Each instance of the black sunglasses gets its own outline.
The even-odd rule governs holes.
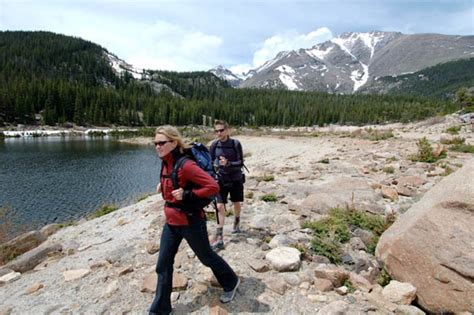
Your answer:
[[[221,133],[225,131],[225,129],[217,129],[213,131],[216,133]]]
[[[165,141],[155,141],[154,144],[156,146],[160,146],[160,147],[165,145],[166,143],[171,142],[173,141],[171,140],[167,140]]]

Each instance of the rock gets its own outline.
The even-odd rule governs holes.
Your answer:
[[[284,271],[295,271],[299,269],[301,262],[300,256],[301,254],[296,248],[288,247],[279,247],[272,250],[266,254],[265,259],[269,261],[273,269],[281,272]]]
[[[31,286],[27,288],[26,293],[27,295],[28,293],[28,295],[36,292],[45,286],[41,283],[36,283]]]
[[[273,217],[269,215],[264,215],[258,214],[260,215],[255,215],[252,219],[249,225],[251,228],[259,230],[264,230],[268,228],[269,228],[273,221]]]
[[[316,267],[315,272],[315,276],[318,278],[330,280],[334,287],[338,287],[342,286],[349,276],[347,271],[340,267],[339,267],[332,265],[327,265],[321,264]]]
[[[360,228],[356,228],[352,233],[355,237],[359,237],[364,243],[367,247],[369,245],[373,242],[373,238],[374,236],[372,232]]]
[[[188,282],[188,281],[187,277],[180,273],[174,272],[173,275],[173,279],[172,284],[173,290],[184,290],[187,288]]]
[[[1,307],[0,308],[0,315],[10,315],[13,310],[13,308],[8,306],[3,306]]]
[[[436,158],[440,156],[443,152],[444,150],[445,152],[445,149],[443,145],[439,143],[437,143],[435,148],[433,148],[432,153],[433,157]]]
[[[382,196],[391,200],[391,201],[395,201],[398,200],[398,193],[396,189],[392,187],[386,186],[383,185],[381,189]]]
[[[103,295],[103,297],[109,298],[114,295],[115,292],[119,289],[118,284],[118,280],[115,280],[113,281],[107,285],[107,287]]]
[[[52,244],[44,243],[39,246],[29,251],[18,257],[13,261],[7,264],[6,267],[21,273],[31,270],[40,263],[47,258],[49,254],[56,252],[60,252],[62,250],[62,246],[59,244]]]
[[[4,268],[0,269],[0,277],[2,276],[10,273],[14,271],[13,270],[8,268]]]
[[[152,255],[156,253],[160,250],[160,243],[158,242],[151,241],[146,245],[146,249],[148,254]]]
[[[397,185],[412,187],[416,187],[416,188],[420,187],[426,183],[426,180],[418,176],[406,176],[398,178],[397,179]]]
[[[286,292],[287,288],[288,288],[286,282],[281,278],[277,277],[273,277],[269,279],[265,281],[265,282],[269,289],[281,295],[282,295]]]
[[[301,279],[300,278],[297,274],[291,273],[287,273],[283,274],[283,277],[287,284],[288,284],[295,287],[299,285],[301,283]]]
[[[377,202],[381,199],[368,184],[366,180],[357,178],[344,177],[342,178],[337,178],[328,182],[324,182],[315,186],[312,193],[305,198],[299,206],[299,211],[311,211],[323,214],[327,213],[331,208],[340,207],[353,206],[357,208],[367,208],[368,205],[374,205],[378,207]]]
[[[269,270],[269,266],[263,261],[262,260],[250,259],[252,260],[248,261],[248,265],[255,271],[261,273],[261,272],[265,272]]]
[[[275,235],[269,243],[269,247],[273,249],[274,248],[288,246],[293,243],[294,243],[294,240],[290,239],[288,236],[281,234],[277,234],[279,235]]]
[[[0,277],[0,283],[9,283],[17,280],[20,279],[21,275],[21,273],[13,271]]]
[[[373,286],[372,285],[369,281],[362,276],[357,274],[353,272],[350,272],[349,275],[349,279],[351,283],[352,283],[354,287],[362,291],[367,292],[371,291]]]
[[[366,245],[364,243],[360,237],[352,237],[349,242],[352,248],[352,249],[357,250],[362,250],[366,251],[367,249]]]
[[[153,273],[147,274],[143,279],[141,287],[140,292],[153,293],[157,292],[156,291],[157,279],[157,275],[154,271]]]
[[[222,307],[221,306],[217,304],[217,305],[212,306],[209,311],[209,315],[226,315],[228,314],[227,310]]]
[[[196,295],[204,295],[206,294],[208,290],[208,286],[202,283],[196,283],[192,286],[191,291],[192,293]]]
[[[13,258],[23,254],[43,243],[47,239],[44,235],[38,231],[30,231],[19,236],[1,245],[0,246],[0,264],[4,264]]]
[[[124,218],[122,217],[121,219],[120,217],[117,223],[118,226],[122,226],[128,223],[128,221]]]
[[[418,308],[412,305],[398,305],[394,312],[395,314],[396,315],[424,315],[427,314]]]
[[[320,279],[318,278],[314,280],[314,286],[318,291],[325,292],[333,291],[334,287],[331,281],[327,279]]]
[[[409,305],[415,299],[416,295],[416,288],[409,283],[405,283],[399,282],[395,280],[391,280],[389,284],[383,289],[382,294],[386,299],[393,303],[400,304]]]
[[[130,273],[134,271],[134,268],[132,266],[128,266],[126,267],[125,267],[119,270],[118,275],[121,276],[125,275],[126,274]]]
[[[347,313],[348,309],[348,303],[343,301],[334,301],[320,309],[318,313],[318,315],[344,315]]]
[[[417,301],[420,306],[433,313],[470,311],[474,310],[474,287],[471,282],[474,277],[474,228],[474,181],[466,180],[466,174],[474,174],[474,159],[470,159],[461,169],[446,177],[425,194],[423,198],[406,212],[389,228],[382,235],[376,249],[376,256],[385,266],[392,278],[400,281],[412,283],[417,289]]]
[[[334,291],[340,295],[347,295],[348,291],[348,288],[346,286],[343,286],[336,288]]]
[[[329,259],[327,257],[320,255],[311,255],[311,260],[316,263],[323,264],[329,264],[331,263]]]
[[[48,237],[52,235],[61,229],[61,225],[56,223],[51,223],[53,224],[49,224],[40,229],[40,233],[41,233],[46,237]]]
[[[66,282],[76,280],[84,277],[88,275],[91,271],[90,269],[78,269],[74,270],[68,270],[63,272],[63,276]]]
[[[172,292],[170,298],[172,302],[173,303],[177,302],[178,298],[179,300],[180,294],[179,292]]]

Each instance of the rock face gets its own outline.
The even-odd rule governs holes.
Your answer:
[[[434,313],[474,311],[474,242],[474,182],[471,178],[474,174],[474,159],[471,159],[458,171],[445,178],[432,189],[416,204],[397,220],[381,237],[376,250],[376,256],[384,263],[387,270],[393,278],[400,281],[413,283],[417,290],[417,302],[424,308]]]
[[[46,238],[43,234],[38,231],[30,231],[15,238],[11,240],[6,243],[1,245],[0,258],[0,265],[6,262],[12,258],[20,255],[36,247],[40,244],[46,240]]]

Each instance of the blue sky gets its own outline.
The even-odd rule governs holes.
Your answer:
[[[0,30],[45,30],[63,34],[77,36],[99,44],[126,61],[138,67],[182,71],[207,70],[220,64],[239,72],[261,65],[265,61],[274,57],[279,51],[310,47],[339,35],[343,32],[396,31],[408,34],[419,33],[437,33],[455,35],[474,35],[474,0],[382,0],[374,1],[358,0],[332,1],[312,0],[242,0],[149,0],[77,0],[73,1],[59,0],[0,0]]]

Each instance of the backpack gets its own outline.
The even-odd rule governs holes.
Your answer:
[[[172,172],[170,176],[172,181],[173,189],[179,189],[178,175],[178,171],[184,164],[188,160],[192,160],[202,169],[208,173],[211,177],[217,181],[217,176],[212,163],[210,152],[204,144],[197,142],[193,142],[191,148],[184,150],[184,155],[175,161]],[[208,206],[212,201],[216,207],[216,195],[215,195],[204,198],[197,198],[192,205],[188,205],[181,203],[173,204],[173,206],[186,212],[188,215],[192,215],[197,209],[201,209]]]
[[[222,145],[223,144],[219,141],[215,142],[211,148],[213,151],[214,149],[214,156],[216,148],[232,148],[235,154],[236,153],[239,151],[238,148],[238,144],[235,140],[231,138],[232,145],[231,147]],[[243,161],[243,155],[242,158],[242,163],[241,167],[244,168],[249,174],[249,171],[247,167]],[[245,183],[245,174],[242,172],[243,177]]]

